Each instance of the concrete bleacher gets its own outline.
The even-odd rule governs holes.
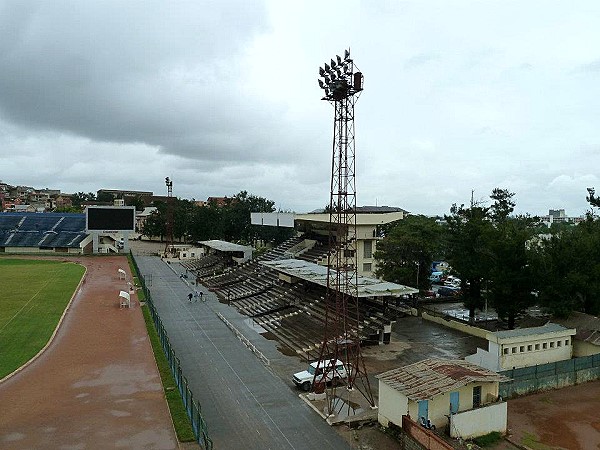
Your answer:
[[[221,302],[226,302],[243,314],[248,316],[293,353],[308,358],[316,358],[323,338],[323,332],[326,320],[325,288],[307,281],[301,281],[291,284],[280,280],[279,272],[260,263],[262,262],[288,258],[291,250],[304,260],[314,262],[327,257],[327,246],[322,244],[304,246],[302,237],[294,237],[265,253],[236,267],[229,267],[216,274],[212,272],[199,278],[200,282],[216,294]],[[359,318],[358,331],[360,339],[365,343],[380,341],[384,331],[395,319],[397,312],[392,308],[387,308],[381,300],[361,298],[357,305],[350,305],[349,312],[351,318]]]

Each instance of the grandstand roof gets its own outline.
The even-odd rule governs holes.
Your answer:
[[[85,231],[85,214],[67,213],[27,213],[5,212],[0,214],[0,247],[45,247],[56,248],[60,247],[77,248],[87,235]]]
[[[224,252],[235,252],[239,251],[243,252],[245,251],[252,250],[252,247],[231,243],[226,241],[218,240],[210,240],[206,241],[202,241],[198,243],[210,248]]]
[[[378,225],[390,223],[404,218],[404,211],[395,211],[393,212],[363,213],[357,211],[356,218],[356,222],[358,226],[365,225]],[[318,213],[316,214],[300,214],[295,216],[295,220],[318,222],[324,222],[329,223],[330,219],[329,213]]]
[[[260,263],[275,270],[297,278],[305,280],[327,287],[327,267],[301,260],[295,259],[280,259],[282,260],[264,261]],[[358,276],[358,297],[370,297],[391,296],[398,297],[409,294],[417,293],[419,291],[411,287],[384,281],[374,278]]]

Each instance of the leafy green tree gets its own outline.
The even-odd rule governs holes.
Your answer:
[[[72,205],[75,207],[79,207],[83,204],[81,203],[92,201],[96,201],[96,197],[94,193],[90,192],[86,194],[86,193],[82,192],[78,192],[76,193],[71,195]]]
[[[446,258],[450,264],[454,273],[461,279],[461,287],[463,303],[468,310],[470,320],[474,321],[476,309],[482,309],[485,303],[482,293],[483,282],[488,279],[492,263],[492,253],[490,247],[490,239],[492,232],[492,226],[489,216],[490,209],[479,204],[472,204],[469,208],[453,205],[450,211],[451,215],[444,216],[447,224],[446,233]]]
[[[166,235],[166,203],[162,202],[155,202],[154,205],[157,209],[149,215],[146,219],[142,228],[142,234],[149,237],[156,236],[160,236],[161,242]]]
[[[573,311],[579,311],[595,315],[600,314],[600,279],[597,274],[600,270],[600,222],[589,216],[586,221],[545,238],[536,240],[532,246],[532,251],[535,258],[535,278],[540,304],[556,316],[565,317]]]
[[[274,202],[265,198],[250,194],[246,191],[241,191],[237,194],[229,199],[227,205],[224,207],[222,216],[223,234],[225,240],[232,241],[236,240],[249,243],[254,239],[258,237],[258,228],[251,226],[250,215],[251,212],[275,212]]]
[[[97,197],[97,201],[99,202],[108,203],[112,203],[114,200],[115,196],[112,194],[108,192],[101,192]]]
[[[133,197],[127,197],[126,200],[126,205],[129,206],[135,206],[137,212],[138,211],[143,211],[145,206],[145,205],[144,201],[140,195],[137,195]]]
[[[500,224],[496,224],[490,244],[493,256],[492,265],[489,276],[490,284],[490,297],[492,305],[500,317],[506,321],[509,329],[513,329],[518,315],[534,304],[535,298],[532,294],[534,287],[530,255],[527,246],[528,241],[532,238],[532,226],[534,219],[527,217],[516,217],[514,218],[505,218]]]
[[[374,256],[377,261],[376,275],[388,281],[411,286],[416,286],[420,289],[427,289],[431,286],[428,277],[434,256],[438,254],[441,238],[441,228],[434,219],[419,215],[414,215],[397,222],[394,227],[386,230],[386,236],[378,244]]]

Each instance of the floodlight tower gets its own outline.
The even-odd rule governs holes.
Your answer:
[[[166,223],[166,244],[164,253],[165,257],[168,255],[169,249],[173,244],[173,227],[174,218],[173,210],[172,193],[173,181],[169,177],[165,177],[165,182],[167,189],[167,200]]]
[[[319,68],[319,85],[325,94],[322,100],[327,101],[334,107],[334,124],[329,211],[329,250],[327,270],[327,290],[325,304],[325,329],[318,360],[325,373],[321,380],[335,379],[334,366],[329,361],[342,360],[350,370],[350,375],[347,380],[347,388],[351,390],[356,389],[367,399],[371,406],[375,405],[360,347],[358,295],[358,280],[356,246],[356,206],[354,106],[363,89],[364,76],[357,70],[349,50],[345,50],[343,59],[339,56]],[[323,391],[327,392],[328,408],[327,415],[336,414],[336,383],[332,383],[332,388],[328,389],[322,384],[316,383],[316,375],[313,385],[316,391]]]

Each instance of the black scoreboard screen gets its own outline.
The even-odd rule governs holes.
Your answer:
[[[86,222],[87,230],[106,231],[135,231],[135,206],[131,207],[88,207],[86,210]]]

